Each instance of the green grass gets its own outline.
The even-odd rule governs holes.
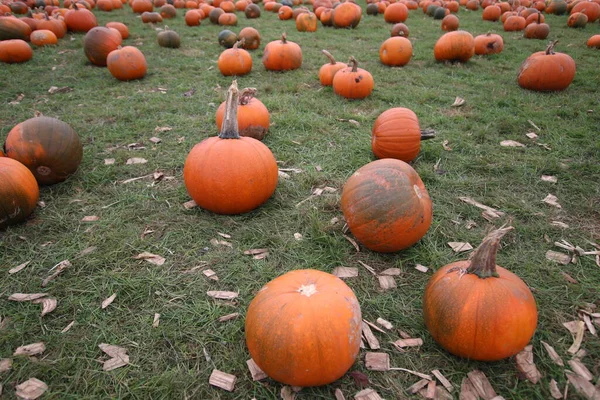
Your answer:
[[[534,93],[517,87],[517,68],[531,52],[543,50],[547,42],[523,39],[520,33],[504,33],[500,24],[481,21],[481,12],[460,11],[461,28],[475,35],[490,31],[502,34],[506,47],[501,55],[473,58],[464,65],[435,63],[432,46],[441,34],[440,23],[415,10],[407,20],[414,49],[412,61],[404,68],[387,68],[378,61],[379,47],[392,28],[381,17],[365,16],[356,30],[319,29],[313,34],[296,32],[293,21],[279,21],[275,14],[264,12],[260,19],[248,20],[239,13],[239,27],[255,26],[262,34],[261,48],[253,52],[254,71],[238,80],[239,87],[258,87],[258,96],[271,112],[272,126],[264,141],[283,167],[301,168],[303,172],[280,182],[273,197],[257,210],[241,216],[219,216],[200,209],[186,210],[181,205],[189,199],[182,181],[182,167],[191,146],[216,133],[214,114],[232,80],[219,74],[216,61],[222,49],[217,43],[219,28],[205,19],[200,27],[185,27],[182,10],[167,25],[181,34],[183,46],[177,50],[158,47],[153,26],[145,25],[127,8],[110,13],[96,13],[101,24],[113,20],[127,23],[132,35],[124,44],[139,46],[150,65],[144,80],[119,83],[106,69],[89,65],[82,51],[82,35],[67,35],[56,47],[37,49],[30,63],[2,66],[0,140],[4,139],[12,127],[37,112],[69,122],[84,141],[84,159],[77,173],[64,183],[40,189],[46,208],[38,208],[28,222],[0,232],[0,317],[10,320],[0,331],[0,358],[9,358],[18,346],[43,340],[48,349],[35,359],[15,358],[13,368],[0,376],[6,398],[13,398],[14,386],[34,376],[50,385],[44,398],[65,399],[119,398],[160,399],[277,399],[282,385],[272,381],[252,382],[246,366],[248,355],[243,332],[245,310],[257,290],[270,280],[292,269],[314,268],[330,272],[337,265],[360,267],[360,277],[347,280],[361,303],[364,318],[372,321],[382,316],[397,328],[386,336],[376,332],[393,365],[428,373],[437,367],[458,387],[466,373],[476,368],[485,372],[498,394],[508,399],[549,399],[548,383],[553,377],[563,389],[566,381],[562,368],[552,364],[539,341],[549,341],[565,359],[573,339],[561,323],[577,318],[577,310],[586,303],[599,304],[600,274],[592,256],[566,266],[547,261],[543,255],[561,238],[591,251],[587,240],[600,241],[600,115],[598,51],[586,48],[587,37],[600,33],[598,22],[580,30],[566,28],[566,16],[547,16],[552,39],[577,62],[577,74],[569,89],[559,93]],[[447,241],[468,241],[475,246],[492,227],[477,209],[457,199],[465,195],[508,213],[496,226],[509,222],[517,229],[506,237],[497,262],[521,276],[534,291],[540,313],[538,329],[532,341],[536,363],[544,377],[538,386],[518,379],[514,360],[482,364],[452,357],[433,342],[422,321],[421,296],[430,275],[413,270],[416,262],[435,269],[466,256],[453,254]],[[343,235],[343,223],[330,224],[332,217],[343,218],[338,200],[345,180],[356,170],[372,160],[369,131],[377,115],[391,107],[410,107],[418,116],[422,128],[435,128],[439,137],[425,143],[414,165],[434,201],[434,221],[428,234],[413,247],[395,254],[357,253]],[[319,85],[316,71],[326,61],[319,51],[325,47],[342,62],[352,55],[375,77],[375,91],[364,101],[345,101]],[[266,72],[260,61],[264,45],[284,32],[302,47],[304,60],[300,70],[283,73]],[[50,268],[66,258],[74,265],[44,288],[59,300],[57,310],[40,319],[40,305],[6,301],[10,293],[37,293]],[[363,352],[352,369],[365,372],[380,395],[387,399],[410,398],[405,389],[419,379],[402,372],[371,372],[364,369]],[[100,342],[127,347],[132,365],[109,372],[102,372]],[[328,387],[302,389],[300,399],[331,399],[337,386],[351,399],[359,389],[347,375]],[[397,289],[382,293],[375,278],[358,265],[360,260],[380,271],[395,266],[402,270]],[[233,394],[208,386],[208,378],[214,367],[239,377]],[[600,343],[588,333],[582,346],[589,353],[582,361],[597,377],[600,366]],[[400,354],[388,342],[398,339],[398,328],[424,340],[424,346]],[[233,305],[209,299],[206,290],[236,290],[241,294]],[[121,181],[157,170],[175,178],[152,185],[148,178],[124,185]],[[168,259],[161,267],[131,258],[146,250]],[[209,281],[200,273],[183,273],[200,264],[216,270],[220,282]],[[335,186],[339,192],[315,198],[297,207],[316,187]],[[271,252],[266,260],[254,260],[242,254],[244,250],[264,247]],[[230,234],[233,248],[211,246],[219,231]],[[540,202],[549,193],[555,194],[564,208],[555,209]],[[500,140],[515,139],[527,145],[524,149],[499,147]],[[534,145],[524,134],[534,130],[550,150]],[[23,271],[9,276],[7,270],[27,260],[33,260]],[[219,324],[217,317],[234,312],[242,314],[239,319]],[[49,95],[50,86],[71,86],[73,92]],[[101,301],[117,291],[118,297],[106,310],[100,310]],[[129,157],[146,157],[148,164],[125,166]],[[557,175],[557,185],[540,181],[541,174]],[[129,151],[128,143],[144,142],[146,150]],[[466,99],[465,107],[451,108],[456,95]],[[86,215],[100,215],[98,223],[79,222]],[[570,225],[565,231],[549,225],[555,219]],[[560,272],[569,272],[579,283],[567,283]],[[153,313],[161,313],[159,328],[152,329]],[[98,250],[83,257],[77,254],[92,245]],[[65,335],[59,332],[74,319],[76,323]],[[155,127],[169,126],[173,130],[156,134]],[[158,135],[163,142],[155,146],[147,140]],[[469,231],[464,226],[469,219],[478,225]],[[438,159],[445,174],[433,172]],[[25,96],[19,104],[9,105],[22,92]],[[116,158],[115,165],[104,165],[104,158]],[[447,140],[452,152],[443,150],[442,142]],[[193,88],[197,91],[189,98],[182,94]],[[360,127],[338,119],[355,119]],[[305,237],[301,242],[293,238],[297,231]],[[145,228],[155,231],[142,239]],[[569,398],[579,398],[571,387]]]

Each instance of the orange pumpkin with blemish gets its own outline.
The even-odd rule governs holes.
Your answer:
[[[33,212],[36,207],[39,196],[39,189],[37,181],[29,169],[21,163],[16,160],[4,156],[0,150],[0,182],[3,182],[0,186],[0,229],[15,224],[24,220]]]

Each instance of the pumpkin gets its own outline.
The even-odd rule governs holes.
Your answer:
[[[0,229],[24,220],[32,213],[36,206],[39,196],[39,189],[37,181],[29,169],[21,163],[16,160],[6,157],[0,157],[0,182],[3,182],[0,186]]]
[[[39,184],[44,185],[50,185],[64,181],[77,170],[82,159],[83,152],[81,142],[76,132],[66,123],[54,118],[41,116],[29,119],[16,125],[8,134],[5,145],[6,156],[19,161],[31,170]]]
[[[245,330],[246,343],[252,359],[271,378],[286,385],[303,386],[319,386],[331,383],[342,377],[354,363],[359,352],[362,327],[362,317],[359,303],[354,293],[340,278],[325,272],[307,269],[291,271],[269,282],[260,289],[250,304],[246,315]]]
[[[322,53],[329,59],[329,63],[324,64],[320,69],[318,74],[321,85],[326,86],[331,86],[332,84],[334,75],[340,70],[346,68],[346,64],[340,62],[336,62],[333,56],[326,50],[322,50]]]
[[[236,42],[233,47],[234,48],[224,50],[220,55],[217,62],[220,72],[225,76],[235,75],[240,76],[247,74],[252,70],[252,58],[249,52],[244,49],[238,48],[240,42]]]
[[[267,201],[275,191],[278,179],[278,168],[275,158],[267,146],[252,137],[239,137],[237,113],[239,93],[235,79],[228,91],[223,122],[219,136],[207,138],[193,148],[187,156],[183,170],[185,187],[192,198],[200,207],[218,214],[239,214],[251,211]]]
[[[499,35],[488,32],[487,34],[483,35],[478,35],[474,40],[474,50],[475,54],[480,55],[499,54],[503,49],[503,38]]]
[[[169,4],[165,4],[159,8],[159,12],[161,16],[164,19],[170,19],[176,17],[177,13],[176,9],[173,5]]]
[[[185,14],[184,19],[187,26],[200,26],[201,24],[201,20],[203,19],[204,15],[203,11],[202,11],[198,9],[189,9]]]
[[[315,14],[311,12],[305,12],[297,16],[296,23],[296,27],[299,32],[315,32],[317,29],[317,24],[318,20]]]
[[[110,73],[116,78],[120,80],[125,81],[143,78],[147,71],[147,62],[142,52],[134,46],[125,46],[110,53],[107,58],[107,66]]]
[[[600,34],[598,34],[590,37],[587,42],[587,46],[591,48],[595,48],[600,49]]]
[[[451,14],[446,16],[442,19],[441,28],[442,30],[447,31],[454,31],[458,30],[459,26],[459,19],[455,15]]]
[[[235,6],[233,2],[228,0],[225,0],[220,2],[219,7],[223,9],[225,12],[226,13],[233,13],[235,10]]]
[[[534,22],[528,25],[525,29],[524,33],[524,37],[530,39],[546,39],[549,33],[550,29],[548,24],[542,22],[542,14],[538,12],[537,16],[538,22]]]
[[[494,22],[499,20],[501,15],[502,15],[502,9],[499,7],[495,5],[492,6],[489,6],[483,9],[483,13],[481,15],[481,19],[482,17],[484,21],[490,21]]]
[[[100,66],[106,66],[106,61],[109,53],[117,49],[122,44],[122,39],[121,34],[106,27],[94,27],[87,32],[83,40],[83,46],[84,52],[89,61],[95,65]]]
[[[281,6],[277,12],[279,20],[287,20],[292,19],[293,15],[293,9],[289,6],[284,6]]]
[[[134,0],[130,3],[131,5],[132,11],[135,13],[141,14],[145,12],[153,12],[154,7],[151,1],[147,0]]]
[[[374,3],[371,3],[367,5],[366,11],[367,15],[370,15],[375,16],[379,13],[379,9],[378,5]]]
[[[163,21],[163,19],[161,15],[157,12],[146,12],[148,11],[141,13],[141,19],[143,23],[158,23]]]
[[[528,344],[534,333],[537,325],[537,309],[535,299],[526,284],[516,274],[496,265],[496,255],[500,240],[513,227],[508,227],[493,231],[482,241],[469,260],[457,261],[440,268],[430,279],[425,289],[423,300],[424,323],[435,341],[447,351],[460,357],[481,361],[494,361],[503,359],[518,353]]]
[[[173,30],[169,30],[167,26],[165,26],[165,30],[162,31],[157,34],[157,41],[160,47],[175,48],[179,48],[181,44],[181,40],[179,34]]]
[[[561,15],[566,13],[567,11],[567,3],[563,0],[551,0],[547,7],[546,6],[545,12],[549,14]]]
[[[600,4],[593,1],[581,1],[573,6],[571,10],[571,14],[575,13],[580,12],[586,15],[589,23],[593,23],[600,18]]]
[[[574,61],[569,55],[553,51],[557,41],[551,43],[545,51],[533,53],[522,64],[517,78],[519,86],[526,89],[537,91],[558,91],[566,89],[574,79],[576,71],[576,66]]]
[[[236,26],[238,21],[237,18],[236,14],[232,13],[226,13],[228,12],[221,14],[218,19],[218,23],[219,25],[230,26]]]
[[[567,24],[568,27],[577,28],[584,28],[586,25],[588,21],[588,16],[582,12],[576,12],[574,13],[573,13],[568,17]]]
[[[460,31],[455,31],[446,33],[438,39],[434,46],[434,56],[437,61],[449,61],[466,62],[474,55],[474,37],[468,32],[458,30]]]
[[[543,23],[545,22],[545,18],[541,12],[531,13],[527,18],[526,16],[526,25],[528,26],[533,23]]]
[[[321,12],[321,13],[319,18],[323,26],[333,26],[333,9],[326,9]]]
[[[107,22],[105,26],[109,28],[112,28],[117,30],[120,34],[123,40],[127,39],[129,36],[129,32],[128,27],[124,24],[120,22]]]
[[[66,13],[64,17],[64,21],[69,31],[78,32],[87,32],[98,25],[97,20],[95,16],[92,12],[85,8],[81,9],[75,7]]]
[[[403,23],[398,23],[394,25],[393,26],[391,30],[391,37],[398,36],[406,37],[406,39],[409,35],[409,28]]]
[[[219,22],[218,21],[220,16],[226,12],[222,9],[217,7],[218,8],[213,8],[209,13],[209,20],[214,24],[219,24]]]
[[[110,12],[113,10],[113,4],[112,0],[98,0],[96,4],[96,7],[99,11]]]
[[[412,110],[405,108],[398,107],[389,109],[380,114],[373,125],[372,132],[371,148],[375,156],[380,159],[385,158],[393,158],[408,162],[414,160],[420,151],[420,142],[435,137],[435,132],[429,130],[421,131],[418,119],[416,115]]]
[[[241,43],[241,48],[248,50],[252,50],[257,49],[260,45],[260,40],[261,40],[259,32],[255,28],[251,27],[245,27],[238,33],[238,38]]]
[[[50,30],[56,35],[57,39],[61,39],[65,36],[67,31],[67,27],[63,19],[55,18],[57,17],[49,18],[48,14],[44,14],[44,18],[39,21],[37,28],[41,30]]]
[[[389,158],[374,161],[360,168],[348,179],[343,188],[341,200],[341,207],[347,224],[354,237],[368,249],[379,252],[395,252],[410,247],[421,239],[429,229],[432,219],[432,203],[427,191],[421,179],[417,173],[410,165],[403,161]]]
[[[382,63],[388,66],[404,66],[410,61],[413,51],[411,42],[404,37],[398,36],[392,37],[385,40],[381,46],[379,52],[379,56]]]
[[[0,61],[7,63],[19,63],[29,61],[33,56],[33,51],[28,43],[23,40],[19,39],[12,39],[0,41]]]
[[[26,23],[17,18],[12,17],[0,16],[0,41],[14,39],[29,40],[29,37],[33,29]]]
[[[285,33],[283,33],[281,40],[271,41],[265,46],[262,59],[263,64],[267,70],[274,71],[284,71],[297,69],[301,67],[302,61],[302,52],[300,47],[296,42],[288,41]]]
[[[337,6],[334,10],[332,20],[334,28],[356,28],[360,22],[362,15],[362,8],[354,3],[348,2],[344,2]]]
[[[509,17],[504,21],[503,25],[504,31],[520,31],[524,30],[526,26],[526,19],[520,16],[514,16],[514,15]]]
[[[240,94],[238,102],[237,114],[238,126],[238,131],[240,136],[247,136],[258,140],[262,140],[268,131],[270,123],[270,117],[269,112],[265,105],[258,99],[254,97],[257,91],[255,88],[244,88]],[[217,129],[221,130],[227,102],[223,102],[216,111],[216,121]]]
[[[234,45],[238,40],[238,39],[237,35],[233,32],[229,30],[222,30],[218,35],[218,43],[222,46],[226,48],[232,48]]]
[[[261,15],[260,7],[255,4],[251,3],[252,4],[248,4],[244,10],[244,15],[245,13],[246,18],[250,19],[259,18]]]
[[[439,7],[434,10],[433,15],[432,15],[434,19],[439,20],[443,19],[445,16],[449,15],[449,10],[448,10],[443,7]]]
[[[398,2],[389,5],[384,12],[384,18],[385,22],[390,23],[400,23],[405,21],[408,17],[408,9],[406,5],[402,3]]]
[[[349,61],[349,65],[345,68],[338,71],[333,78],[332,85],[334,93],[348,99],[362,99],[370,95],[374,86],[374,81],[372,75],[367,71],[361,68],[358,68],[358,61],[352,56]]]
[[[52,31],[48,30],[37,30],[32,32],[30,36],[30,40],[34,45],[39,46],[52,45],[57,44],[58,40],[56,36]]]

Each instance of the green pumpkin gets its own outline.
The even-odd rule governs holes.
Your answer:
[[[443,7],[439,7],[434,11],[433,16],[433,18],[437,20],[439,20],[443,19],[446,15],[446,9]]]
[[[165,30],[158,33],[157,38],[158,43],[160,47],[175,48],[179,48],[181,43],[180,37],[175,31],[169,30]]]
[[[237,35],[233,32],[229,30],[224,30],[220,32],[218,36],[218,40],[219,44],[226,48],[232,48],[234,44],[238,41]]]

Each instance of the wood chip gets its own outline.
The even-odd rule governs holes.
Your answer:
[[[296,394],[290,386],[283,386],[280,392],[280,396],[282,400],[295,400],[296,398]]]
[[[51,275],[44,279],[41,285],[42,287],[46,287],[50,281],[51,281],[63,272],[63,271],[72,266],[72,265],[69,260],[63,260],[50,269],[50,271],[54,271]]]
[[[377,318],[376,323],[380,325],[389,330],[393,329],[393,324],[388,321],[380,317],[381,318]]]
[[[420,338],[407,338],[405,339],[399,339],[391,343],[396,347],[399,348],[411,347],[415,347],[422,346],[424,341]]]
[[[388,353],[376,352],[367,352],[365,355],[365,365],[367,369],[375,371],[388,371],[390,367],[390,359]]]
[[[389,276],[397,276],[401,274],[402,273],[401,269],[397,268],[388,268],[380,273],[380,275]]]
[[[467,242],[448,242],[447,244],[450,246],[455,253],[463,252],[468,251],[473,249],[472,245],[471,245]]]
[[[407,369],[398,367],[393,367],[388,370],[393,371],[401,371],[409,373],[419,377],[423,379],[432,380],[434,379],[430,376],[431,375],[420,373],[420,372]]]
[[[547,343],[543,341],[541,341],[542,344],[546,350],[552,361],[557,365],[564,367],[564,363],[562,359],[553,347]]]
[[[264,248],[260,249],[255,249],[245,250],[243,254],[247,255],[251,255],[253,259],[261,260],[262,259],[266,258],[269,254],[269,253],[268,249]]]
[[[114,158],[110,158],[108,159],[104,159],[104,164],[107,165],[111,165],[115,164],[115,160],[116,161]]]
[[[97,247],[95,246],[91,246],[81,251],[78,255],[78,257],[83,257],[88,255],[96,251],[97,249]]]
[[[12,366],[12,359],[8,358],[4,358],[6,359],[0,359],[0,373],[3,373],[10,370]]]
[[[429,268],[420,264],[416,264],[415,267],[416,270],[423,273],[427,273],[429,270]]]
[[[571,256],[563,253],[550,250],[548,250],[545,255],[545,256],[547,260],[559,263],[565,265],[569,264],[571,260]]]
[[[585,330],[585,323],[582,321],[577,321],[576,329],[574,333],[574,341],[570,348],[567,351],[568,353],[573,354],[577,353],[582,343],[583,338]]]
[[[218,318],[219,323],[220,322],[224,322],[235,319],[241,314],[237,313],[233,313],[222,316]]]
[[[104,300],[103,301],[101,305],[101,309],[105,309],[116,299],[117,295],[117,293],[116,292]]]
[[[237,298],[239,294],[238,292],[226,291],[208,291],[207,294],[209,296],[216,299],[228,300],[232,300]]]
[[[562,399],[563,396],[562,393],[558,387],[556,380],[552,379],[549,384],[549,388],[551,393],[551,396],[555,399]]]
[[[41,317],[42,317],[51,312],[55,310],[57,306],[57,299],[53,297],[44,297],[44,298],[33,300],[32,302],[36,304],[42,304],[42,308]]]
[[[99,220],[101,218],[98,216],[84,216],[81,220],[81,222],[95,222]]]
[[[587,367],[578,360],[576,359],[572,359],[567,361],[567,362],[574,372],[581,377],[589,381],[591,381],[594,377]]]
[[[560,209],[562,207],[558,202],[558,201],[557,197],[551,194],[549,194],[541,201],[549,205]]]
[[[233,375],[214,369],[211,374],[209,378],[209,384],[223,389],[232,392],[234,388],[237,378]]]
[[[588,314],[583,314],[583,320],[586,326],[589,331],[593,336],[597,336],[597,332],[596,329],[593,324],[591,318]]]
[[[569,283],[576,284],[579,282],[571,276],[567,273],[563,271],[560,271],[561,274]]]
[[[485,211],[489,211],[491,215],[496,215],[497,217],[498,218],[505,215],[505,213],[501,211],[495,209],[478,202],[471,198],[467,197],[459,197],[460,200],[468,204],[472,205]]]
[[[542,181],[552,183],[557,183],[558,180],[556,176],[546,175],[542,175],[541,178]]]
[[[357,400],[383,400],[375,390],[368,388],[364,389],[359,392],[355,394],[354,399]]]
[[[14,274],[24,269],[31,261],[32,260],[25,262],[13,268],[8,271],[9,274]]]
[[[358,276],[358,268],[356,267],[345,267],[341,266],[339,267],[335,267],[333,271],[332,270],[332,274],[342,279],[356,277]]]
[[[160,322],[160,313],[155,313],[154,316],[152,326],[152,328],[157,328],[159,326]]]
[[[370,349],[375,350],[381,349],[380,348],[380,344],[378,340],[374,335],[371,330],[368,324],[366,324],[363,320],[362,325],[362,334],[365,339],[369,345]]]
[[[72,327],[75,323],[75,321],[71,321],[66,327],[61,330],[61,334],[68,332]]]
[[[386,333],[387,332],[383,330],[373,323],[372,323],[365,319],[363,319],[363,322],[369,325],[369,326],[377,331],[382,333]]]
[[[260,369],[253,359],[250,359],[246,361],[247,365],[252,377],[253,381],[258,381],[264,379],[268,377],[266,373]]]
[[[10,301],[14,301],[21,302],[31,301],[44,297],[48,295],[48,293],[35,293],[31,294],[21,293],[14,293],[8,297],[9,302]]]
[[[116,357],[110,358],[111,359],[105,361],[103,365],[103,371],[109,371],[125,366],[129,364],[129,356],[126,354],[120,354]]]
[[[22,399],[27,400],[34,400],[38,398],[44,394],[48,388],[47,384],[40,380],[36,378],[31,378],[24,382],[23,382],[15,387],[16,391],[16,396]]]
[[[426,379],[422,379],[417,382],[409,387],[407,390],[410,394],[415,394],[425,387],[427,386],[430,381]]]
[[[197,203],[193,200],[191,200],[184,203],[183,204],[184,208],[187,210],[189,210],[193,208],[197,207]]]
[[[341,389],[337,388],[335,389],[334,395],[336,400],[345,400],[345,398]]]
[[[450,392],[452,392],[454,388],[452,384],[448,380],[439,370],[435,369],[431,371],[432,373],[439,381],[444,387],[444,388]]]
[[[157,255],[147,252],[143,252],[133,257],[134,259],[139,260],[144,260],[152,264],[159,266],[161,266],[165,263],[166,259],[161,256]]]
[[[395,279],[391,276],[385,276],[379,275],[378,278],[380,287],[384,290],[387,290],[396,288],[397,286]]]
[[[349,241],[358,253],[359,251],[360,253],[360,248],[358,244],[355,240],[350,237],[346,235],[343,235],[345,239]]]
[[[429,381],[427,387],[423,389],[420,393],[427,399],[434,399],[436,396],[436,382],[432,380],[433,381]]]
[[[215,281],[219,281],[219,279],[216,273],[216,272],[211,269],[207,269],[202,271],[203,275],[204,275],[208,278]]]
[[[467,374],[468,377],[479,396],[486,400],[490,400],[497,396],[496,392],[494,390],[489,381],[483,372],[478,370],[473,370]]]
[[[449,142],[448,140],[445,140],[442,142],[442,146],[445,151],[450,151],[448,152],[452,151],[452,147],[449,146]]]
[[[522,351],[518,353],[515,357],[517,368],[524,376],[528,380],[534,384],[537,384],[541,378],[541,374],[537,368],[534,362],[533,357],[533,345],[527,345]]]
[[[167,132],[172,130],[174,128],[167,126],[161,127],[157,126],[154,131],[157,133]]]
[[[500,142],[500,146],[505,147],[526,147],[525,145],[517,141],[511,140],[504,140]]]
[[[44,343],[42,342],[36,342],[38,343],[34,343],[27,345],[18,347],[13,354],[13,356],[22,356],[20,355],[29,356],[43,353],[44,352],[46,348]]]
[[[134,158],[130,158],[126,161],[126,165],[143,164],[147,163],[147,160],[143,158],[139,158],[135,157]]]
[[[229,242],[224,240],[219,240],[214,238],[210,240],[210,244],[214,247],[219,246],[223,246],[231,248],[233,247],[232,243]]]
[[[532,140],[536,140],[538,137],[539,136],[535,133],[533,132],[529,132],[525,134],[525,136]]]
[[[572,374],[567,372],[566,375],[569,382],[574,387],[576,391],[587,399],[592,400],[596,400],[600,398],[600,391],[590,382],[576,374]]]
[[[365,263],[359,260],[358,263],[362,266],[368,271],[375,276],[377,276],[377,272],[371,267]]]
[[[459,398],[461,400],[479,400],[480,398],[475,388],[468,377],[466,377],[462,380]]]
[[[568,229],[569,227],[569,225],[560,221],[552,221],[549,223],[553,226],[564,229]]]
[[[150,140],[149,141],[154,144],[158,144],[161,143],[162,140],[160,138],[156,137],[152,137],[148,139]]]
[[[456,97],[453,104],[452,103],[451,107],[460,107],[464,105],[466,101],[462,98],[458,96],[456,96]]]

